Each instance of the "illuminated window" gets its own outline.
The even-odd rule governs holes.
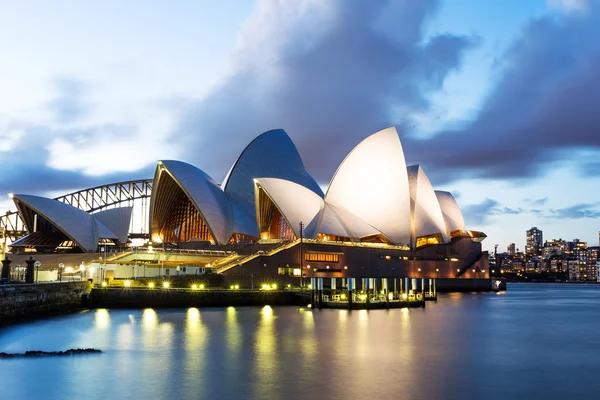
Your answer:
[[[335,253],[318,253],[308,252],[310,253],[305,253],[305,258],[304,256],[305,261],[330,262],[335,263],[339,262],[339,254]]]

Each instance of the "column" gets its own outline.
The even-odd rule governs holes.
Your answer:
[[[6,284],[9,282],[10,278],[10,263],[12,262],[6,255],[6,257],[2,262],[2,269],[0,277],[0,283],[2,283]]]
[[[347,278],[348,299],[348,309],[350,309],[352,308],[353,298],[353,292],[354,282],[354,278]]]

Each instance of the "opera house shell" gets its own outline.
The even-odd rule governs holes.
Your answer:
[[[221,185],[201,170],[189,164],[177,161],[159,161],[156,169],[150,212],[150,233],[153,241],[175,243],[202,241],[220,245],[261,241],[307,239],[341,242],[383,243],[412,250],[425,245],[449,243],[453,237],[468,235],[460,209],[450,193],[435,191],[421,166],[406,166],[403,149],[396,128],[387,128],[366,138],[351,151],[337,169],[325,193],[308,173],[294,144],[284,130],[274,130],[264,133],[251,142],[235,162]]]
[[[198,167],[181,161],[167,160],[158,161],[153,181],[149,209],[148,230],[151,242],[182,246],[221,246],[257,243],[289,242],[302,238],[320,242],[389,246],[399,250],[414,250],[426,246],[450,243],[456,238],[470,237],[473,241],[482,240],[486,235],[467,230],[458,204],[449,192],[435,191],[421,166],[407,166],[401,141],[395,128],[391,127],[370,135],[352,149],[336,170],[325,193],[307,171],[295,145],[285,131],[279,129],[266,132],[254,139],[235,161],[221,185]],[[13,243],[12,249],[33,248],[44,251],[74,250],[84,252],[96,252],[99,245],[107,242],[125,244],[132,213],[130,207],[117,208],[91,214],[62,202],[35,196],[15,195],[14,202],[29,234]]]
[[[26,227],[29,234],[10,245],[13,251],[20,249],[35,249],[39,251],[59,251],[96,252],[98,245],[104,242],[123,245],[127,243],[132,207],[123,207],[101,211],[94,214],[90,214],[80,209],[53,199],[30,195],[13,195],[13,200]]]

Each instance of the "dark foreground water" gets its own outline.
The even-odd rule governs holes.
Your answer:
[[[285,307],[167,310],[97,310],[18,325],[0,329],[0,351],[15,352],[37,349],[49,351],[91,346],[103,350],[104,354],[54,358],[0,360],[0,399],[336,399],[477,399],[597,397],[600,378],[600,285],[511,284],[508,292],[499,294],[454,294],[441,296],[437,303],[428,303],[427,309],[362,311],[314,310]]]

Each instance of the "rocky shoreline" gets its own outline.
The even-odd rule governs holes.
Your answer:
[[[0,358],[30,357],[53,356],[69,356],[83,354],[95,354],[102,353],[102,351],[98,349],[88,348],[83,349],[77,348],[79,349],[69,349],[65,351],[52,351],[50,352],[37,350],[27,351],[24,353],[10,353],[0,352]]]

